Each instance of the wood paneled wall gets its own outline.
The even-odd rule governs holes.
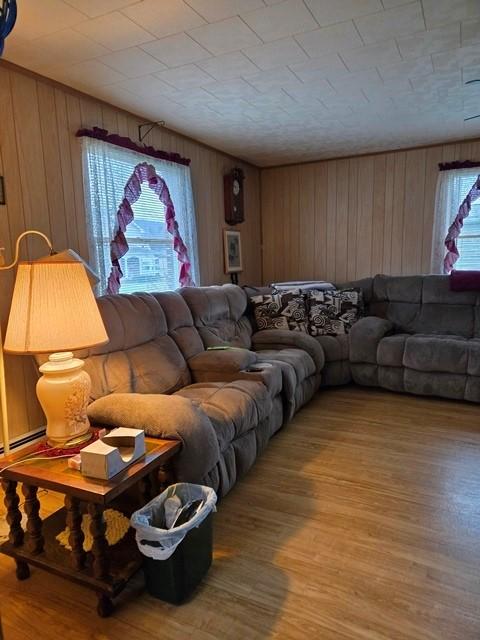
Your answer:
[[[429,273],[435,194],[439,162],[465,159],[480,160],[480,141],[469,141],[464,143],[444,145],[267,169],[261,171],[261,187],[263,250],[263,276],[266,283],[274,281],[317,278],[340,282],[380,273],[399,274]]]
[[[47,234],[58,248],[70,247],[88,260],[87,237],[84,208],[80,146],[74,133],[81,127],[99,126],[137,140],[137,127],[142,120],[113,107],[0,62],[0,175],[4,175],[7,204],[0,207],[0,245],[5,247],[6,260],[10,262],[14,241],[25,228],[34,228]],[[259,172],[256,168],[167,130],[156,128],[144,141],[160,149],[177,152],[191,159],[192,174],[199,240],[199,256],[202,284],[224,283],[229,279],[223,272],[223,175],[234,166],[241,166],[245,173],[245,196],[246,222],[238,227],[242,232],[245,271],[240,278],[244,282],[258,282],[261,278]],[[29,357],[6,356],[8,405],[11,437],[15,437],[41,425],[43,417],[35,398],[36,373]],[[13,272],[0,272],[0,318],[3,331],[6,325],[13,281]],[[32,259],[45,254],[45,245],[33,238],[22,253],[23,257]]]

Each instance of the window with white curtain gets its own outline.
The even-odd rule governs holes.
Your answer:
[[[480,172],[479,168],[449,170],[440,172],[437,185],[434,226],[432,250],[432,260],[431,269],[433,273],[443,273],[443,263],[447,250],[445,246],[445,241],[449,227],[454,221],[460,206],[475,182]],[[472,204],[469,216],[464,219],[462,230],[456,242],[460,257],[455,263],[454,270],[480,270],[480,200],[476,200]]]
[[[100,278],[98,294],[106,293],[108,278],[111,270],[110,245],[117,227],[117,210],[124,196],[124,189],[136,166],[143,161],[153,165],[157,173],[167,184],[174,207],[180,234],[189,252],[192,279],[198,283],[198,259],[195,215],[189,166],[155,158],[93,138],[82,137],[82,149],[84,182],[89,238],[90,261]],[[127,226],[125,234],[129,247],[127,254],[119,261],[123,274],[120,284],[120,292],[175,290],[179,285],[180,262],[173,248],[173,237],[167,230],[165,219],[165,207],[145,182],[138,200],[132,206],[134,220]]]

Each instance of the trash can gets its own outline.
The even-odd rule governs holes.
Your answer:
[[[136,531],[136,539],[138,547],[144,557],[143,565],[147,590],[152,596],[173,604],[180,604],[190,596],[207,573],[212,561],[213,539],[213,514],[216,509],[217,496],[214,490],[208,487],[186,483],[178,483],[170,487],[131,516],[131,525]]]

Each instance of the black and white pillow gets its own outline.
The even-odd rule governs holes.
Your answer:
[[[307,309],[304,296],[301,295],[299,290],[288,290],[290,291],[269,294],[265,295],[252,296],[251,299],[255,319],[258,330],[271,329],[280,329],[304,332],[308,332]]]
[[[355,322],[361,317],[363,308],[363,293],[361,289],[352,288],[350,289],[327,291],[321,291],[313,290],[306,292],[308,311],[308,324],[309,332],[312,336],[327,335],[331,335],[335,336],[348,333]]]

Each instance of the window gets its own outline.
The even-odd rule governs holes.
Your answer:
[[[111,271],[110,244],[118,227],[117,211],[124,197],[124,189],[138,163],[146,162],[154,167],[156,172],[166,182],[175,210],[175,217],[192,266],[191,271],[192,279],[198,282],[198,273],[195,216],[189,167],[172,162],[157,159],[92,138],[84,137],[82,141],[83,149],[84,181],[89,237],[90,262],[99,275],[101,281],[98,288],[98,294],[106,293],[108,278]],[[128,293],[139,291],[152,291],[173,290],[179,287],[180,263],[173,246],[173,237],[167,230],[165,216],[166,208],[146,182],[141,185],[140,197],[132,205],[134,219],[126,226],[125,237],[128,243],[128,252],[119,260],[123,275],[120,282],[120,293]]]
[[[468,217],[463,220],[463,228],[456,242],[459,253],[459,257],[454,266],[457,270],[480,270],[480,199],[472,203],[471,210]],[[462,175],[460,191],[461,191],[459,206],[470,190],[478,175],[478,170],[473,172],[467,177]]]
[[[479,168],[468,169],[455,169],[440,172],[437,187],[432,249],[432,273],[444,273],[444,260],[447,252],[445,241],[449,228],[456,218],[460,206],[474,184],[479,174]],[[459,236],[456,240],[456,245],[460,256],[452,268],[459,270],[480,269],[480,199],[473,201],[470,213],[463,221],[463,227]]]

